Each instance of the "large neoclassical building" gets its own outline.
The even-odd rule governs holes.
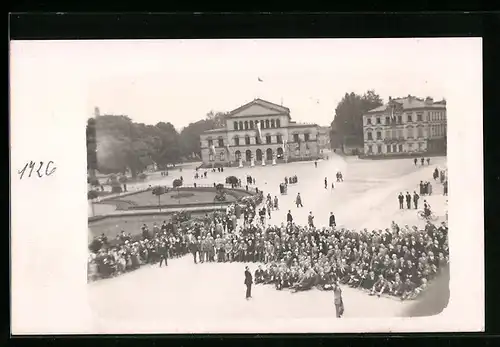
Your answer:
[[[200,136],[201,152],[203,164],[207,166],[218,164],[223,165],[234,164],[247,166],[253,165],[260,165],[301,160],[315,159],[320,156],[319,136],[320,128],[317,124],[301,124],[291,120],[290,112],[288,108],[260,99],[256,99],[230,112],[227,116],[225,122],[225,127],[206,131]]]

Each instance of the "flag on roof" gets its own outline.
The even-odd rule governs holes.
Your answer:
[[[256,124],[256,135],[262,143],[262,135],[261,128],[261,124],[262,123],[258,122]]]

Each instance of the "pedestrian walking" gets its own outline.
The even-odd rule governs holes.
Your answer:
[[[293,218],[290,209],[287,214],[287,223],[291,223],[290,224],[293,222]]]
[[[421,166],[425,165],[424,164],[425,159],[422,157],[421,160]]]
[[[327,178],[326,176],[324,179],[324,186],[326,190],[328,186]]]
[[[417,158],[414,158],[414,165],[417,166],[418,160]]]
[[[446,179],[443,184],[443,195],[446,196],[448,195],[448,182]]]

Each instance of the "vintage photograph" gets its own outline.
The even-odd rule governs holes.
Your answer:
[[[435,316],[448,306],[450,253],[448,227],[447,95],[449,86],[441,65],[449,58],[437,39],[364,40],[200,40],[136,42],[128,53],[147,63],[147,59],[162,62],[136,73],[120,72],[105,74],[89,87],[87,139],[88,229],[88,303],[103,332],[134,326],[139,331],[152,322],[170,334],[194,321],[223,322],[252,320],[263,326],[277,320],[329,320],[334,333],[336,320],[355,318],[383,318]],[[128,44],[110,41],[110,47]]]

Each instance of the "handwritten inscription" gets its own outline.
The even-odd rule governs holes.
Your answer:
[[[24,167],[18,171],[19,179],[35,177],[41,178],[45,176],[49,176],[53,174],[57,169],[53,161],[50,161],[46,163],[42,161],[36,162],[31,161],[26,163]]]

